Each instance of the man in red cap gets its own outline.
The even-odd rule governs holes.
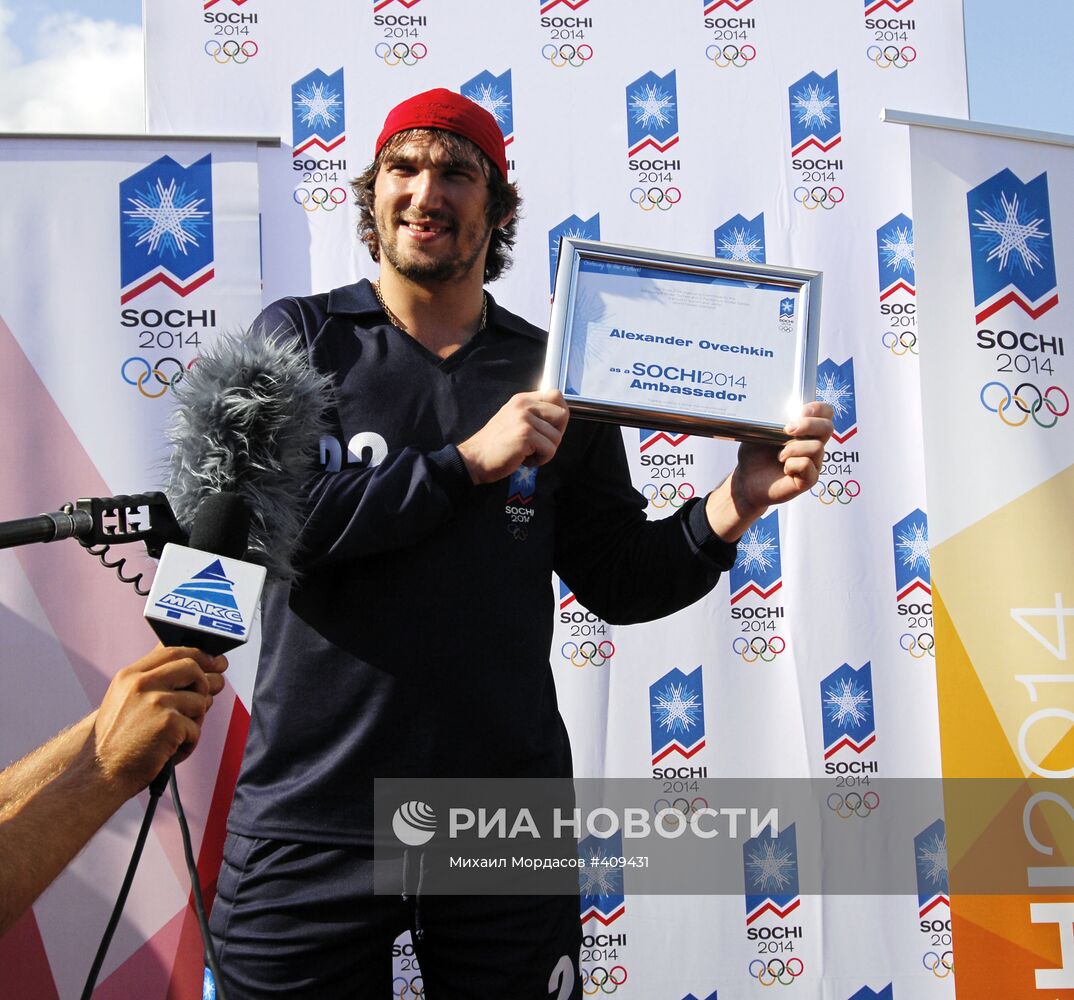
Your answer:
[[[497,305],[483,287],[508,267],[519,205],[496,120],[476,104],[447,90],[430,90],[398,105],[387,117],[370,167],[352,184],[362,213],[358,233],[381,268],[379,279],[269,306],[258,320],[260,330],[293,338],[336,383],[335,435],[321,442],[324,472],[311,484],[302,579],[269,589],[263,604],[263,642],[247,748],[233,804],[212,924],[230,1000],[266,997],[343,998],[425,997],[429,1000],[582,1000],[578,897],[423,896],[425,856],[412,848],[403,861],[398,895],[373,895],[374,778],[571,778],[571,756],[548,661],[553,615],[550,575],[556,571],[588,609],[613,624],[657,619],[700,599],[735,562],[737,538],[770,506],[806,492],[816,481],[832,422],[829,407],[806,405],[783,448],[743,445],[736,468],[721,486],[659,522],[646,520],[646,502],[631,486],[620,431],[611,425],[572,419],[558,391],[538,391],[546,333]],[[392,944],[408,928],[422,969],[392,983]]]

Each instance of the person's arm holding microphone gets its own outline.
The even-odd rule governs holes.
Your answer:
[[[196,748],[205,715],[224,683],[221,673],[227,668],[227,658],[184,647],[159,647],[115,674],[98,709],[0,773],[0,934],[5,933],[121,805],[146,787],[170,760],[182,761]]]

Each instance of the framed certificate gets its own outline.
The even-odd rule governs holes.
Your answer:
[[[571,410],[595,419],[653,429],[776,443],[787,440],[782,427],[814,398],[821,286],[820,272],[669,253],[567,237],[561,240],[542,388],[560,388]]]

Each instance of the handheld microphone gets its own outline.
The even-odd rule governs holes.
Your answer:
[[[198,509],[188,545],[169,543],[164,547],[144,611],[148,623],[165,646],[195,646],[215,656],[247,641],[266,578],[266,568],[245,561],[250,524],[250,513],[244,500],[233,493],[218,493],[207,497]]]

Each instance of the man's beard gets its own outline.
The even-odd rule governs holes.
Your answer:
[[[426,259],[406,259],[399,252],[395,227],[405,221],[397,218],[392,220],[392,227],[387,233],[378,224],[377,233],[380,253],[400,275],[416,282],[445,282],[466,275],[486,252],[486,239],[491,232],[492,227],[486,224],[485,230],[482,234],[474,226],[458,242],[462,244],[470,243],[474,250],[466,257],[445,256]],[[426,221],[443,222],[444,217],[434,215]]]

